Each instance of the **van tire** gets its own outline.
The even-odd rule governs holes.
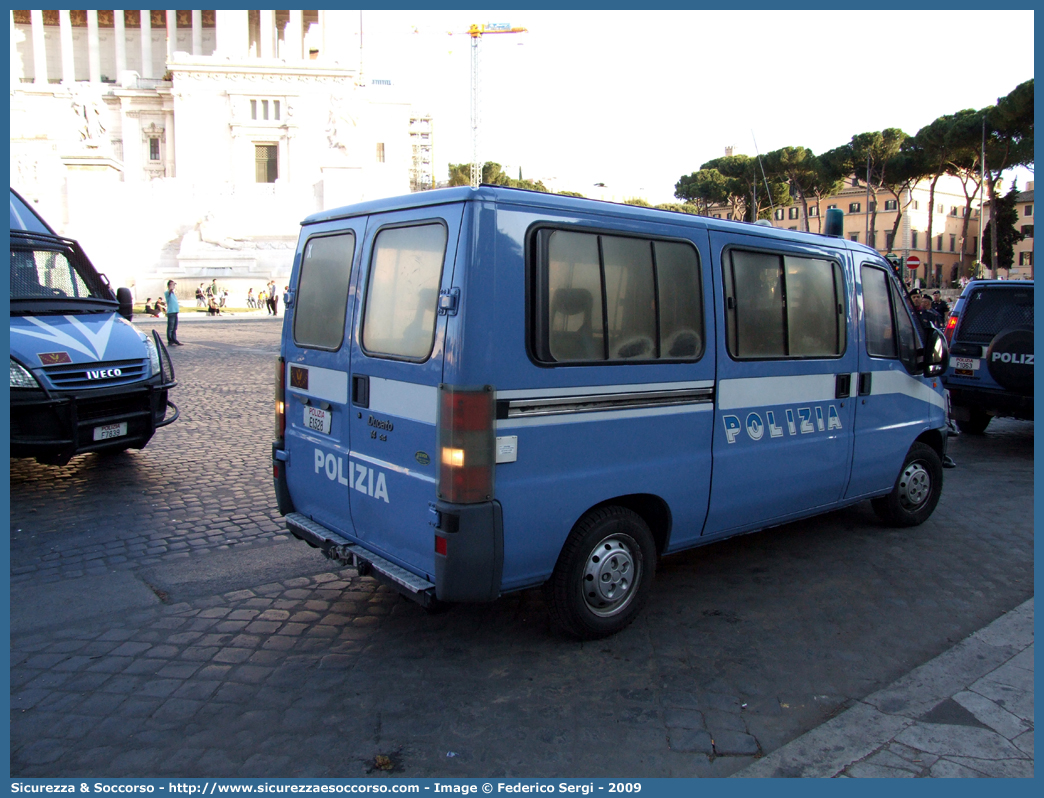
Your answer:
[[[871,500],[875,513],[883,520],[895,527],[909,527],[921,524],[933,513],[941,495],[943,476],[942,461],[935,449],[923,443],[917,442],[911,446],[892,490],[888,495]]]
[[[590,512],[579,521],[567,539],[551,577],[544,588],[552,623],[568,633],[583,640],[594,640],[617,633],[630,624],[641,611],[651,591],[656,561],[655,542],[646,522],[634,511],[620,506],[606,506]]]
[[[991,416],[981,409],[974,408],[969,410],[970,416],[967,420],[956,420],[959,430],[963,433],[976,435],[984,433],[991,420]]]

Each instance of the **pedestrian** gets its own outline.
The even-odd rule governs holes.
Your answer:
[[[164,297],[166,307],[167,327],[167,341],[168,345],[183,345],[177,338],[178,317],[179,309],[178,299],[175,290],[177,283],[172,280],[168,280],[167,287]]]
[[[211,285],[209,287],[208,296],[214,296],[215,298],[219,297],[219,290],[216,282],[216,278],[213,278]]]
[[[228,293],[227,289],[222,291],[222,292],[219,304],[220,307],[224,308],[226,305]]]
[[[195,292],[195,296],[197,304],[197,307],[206,307],[206,302],[204,288],[205,283],[201,282],[197,288]]]
[[[270,281],[270,301],[272,309],[272,316],[278,316],[279,293],[274,280]]]
[[[267,301],[267,296],[264,289],[261,289],[258,295],[258,301],[257,299],[259,309],[262,307],[268,308]]]
[[[949,305],[941,297],[941,292],[937,290],[933,292],[932,309],[944,320],[948,317],[950,310]]]
[[[256,309],[257,306],[252,287],[247,290],[246,302],[248,309]]]
[[[921,295],[920,308],[918,315],[923,328],[927,331],[930,326],[941,327],[943,323],[941,318],[937,312],[932,308],[932,302],[931,297],[927,294]]]
[[[283,297],[284,309],[285,314],[285,309],[288,305],[289,293],[289,286],[285,286],[282,297]]]

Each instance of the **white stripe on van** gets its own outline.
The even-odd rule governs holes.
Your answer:
[[[943,395],[926,384],[922,380],[903,371],[893,370],[882,370],[872,372],[871,388],[871,395],[901,394],[930,403],[945,410],[945,399]]]
[[[419,472],[414,469],[397,465],[389,461],[369,456],[354,450],[350,450],[349,455],[352,459],[365,462],[383,469],[396,472],[405,476],[434,484],[438,482],[435,477]]]
[[[348,402],[348,377],[347,372],[287,362],[286,388],[287,392],[303,395],[320,399],[343,405]],[[291,382],[290,373],[290,367],[304,369],[308,372],[308,388],[294,387]]]
[[[529,427],[538,427],[555,425],[640,418],[645,417],[675,415],[713,411],[713,403],[706,403],[609,411],[528,417],[522,417],[496,420],[497,431]]]
[[[593,394],[624,393],[667,390],[675,390],[703,388],[711,388],[715,385],[713,380],[665,382],[657,383],[633,383],[614,385],[592,385],[562,388],[507,390],[498,390],[496,396],[498,400],[548,398],[578,396]]]
[[[438,399],[436,387],[380,378],[371,376],[369,380],[369,410],[373,413],[389,415],[416,421],[426,424],[435,425]]]
[[[722,410],[729,410],[770,405],[793,404],[834,400],[836,396],[836,374],[829,374],[731,379],[721,380],[718,385],[718,407]]]

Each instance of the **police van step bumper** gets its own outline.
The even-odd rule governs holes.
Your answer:
[[[357,567],[362,563],[370,566],[376,576],[385,578],[381,581],[390,581],[395,588],[423,604],[434,597],[435,585],[423,578],[354,543],[332,530],[299,513],[292,513],[286,516],[287,527],[295,536],[320,549],[329,557],[351,563]]]

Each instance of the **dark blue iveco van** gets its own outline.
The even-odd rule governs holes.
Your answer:
[[[485,185],[432,191],[326,211],[305,219],[295,257],[277,370],[274,481],[278,503],[291,532],[340,562],[353,564],[421,603],[490,601],[505,593],[544,584],[552,619],[581,639],[613,634],[632,621],[648,597],[659,556],[869,500],[887,523],[907,527],[927,520],[940,498],[947,431],[942,375],[948,355],[941,332],[920,330],[890,265],[875,250],[837,237]]]
[[[146,446],[156,429],[175,421],[179,412],[167,396],[175,385],[173,367],[159,336],[142,333],[131,324],[132,304],[130,289],[120,288],[115,294],[104,275],[97,272],[77,242],[57,235],[12,188],[10,202],[11,289],[10,298],[10,353],[11,455],[17,457],[35,457],[41,462],[63,465],[75,454],[94,451],[119,451]]]

